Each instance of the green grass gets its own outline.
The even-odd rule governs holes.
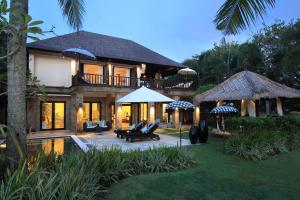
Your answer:
[[[160,134],[164,134],[174,136],[179,137],[179,129],[171,128],[160,128],[162,129],[158,129],[154,132]],[[188,133],[189,133],[189,129],[187,128],[183,128],[182,131],[182,137],[185,138],[189,138]]]
[[[257,162],[244,160],[236,156],[226,155],[222,153],[222,140],[217,138],[210,137],[207,145],[193,147],[189,147],[189,151],[193,152],[196,156],[197,162],[195,166],[189,169],[170,173],[150,174],[139,176],[131,177],[109,188],[107,196],[108,199],[136,199],[140,200],[153,199],[159,200],[160,199],[206,199],[210,200],[219,199],[241,199],[245,200],[250,199],[299,199],[300,193],[300,149],[284,154],[274,156],[266,160]]]

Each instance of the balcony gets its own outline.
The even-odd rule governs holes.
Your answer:
[[[139,78],[133,77],[111,76],[105,76],[96,74],[78,73],[72,78],[72,85],[77,86],[82,85],[91,86],[120,87],[124,87],[135,88],[143,86],[153,89],[163,89],[167,90],[178,89],[196,90],[198,85],[198,79],[195,77],[185,77],[173,79],[160,79],[160,80],[152,78]]]

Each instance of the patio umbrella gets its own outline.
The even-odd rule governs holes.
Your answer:
[[[169,110],[173,110],[173,111],[177,109],[180,111],[194,111],[194,105],[192,103],[185,101],[174,101],[169,104],[168,103],[167,109]],[[180,126],[180,146],[181,148],[181,143],[182,135],[181,131],[183,118],[183,115],[181,115]]]
[[[186,76],[185,77],[185,82],[188,82],[187,81],[187,76],[190,76],[197,75],[197,72],[194,70],[190,68],[182,68],[184,69],[180,69],[178,72],[178,74]],[[183,83],[185,84],[187,83],[185,83]]]
[[[142,87],[136,90],[117,100],[118,103],[137,103],[154,102],[173,102],[174,100],[160,93],[150,89],[144,86],[142,86]]]
[[[222,120],[222,125],[223,129],[222,134],[223,132],[223,153],[224,151],[224,140],[225,124],[224,115],[227,115],[237,113],[238,111],[233,105],[232,103],[229,104],[221,106],[218,106],[214,108],[210,111],[211,114],[215,114],[216,115],[221,116]],[[217,120],[217,129],[220,130],[219,128],[218,119]]]
[[[218,106],[214,108],[209,112],[212,114],[221,115],[222,117],[222,123],[223,131],[225,131],[225,128],[224,115],[229,114],[236,113],[239,111],[232,105],[234,104],[226,104],[228,105]],[[219,131],[219,125],[217,120],[217,128]]]
[[[180,70],[179,69],[178,74],[184,75],[188,76],[186,75],[197,75],[197,72],[194,70],[190,68],[184,68]]]
[[[62,52],[63,54],[63,55],[72,57],[76,57],[78,59],[96,59],[96,56],[92,53],[84,49],[78,48],[70,48],[68,49],[67,49]]]

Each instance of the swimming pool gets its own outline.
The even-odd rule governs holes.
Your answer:
[[[72,154],[76,154],[84,152],[81,149],[74,140],[70,137],[58,137],[56,138],[47,138],[33,139],[27,140],[27,148],[28,158],[30,161],[30,158],[34,158],[38,152],[42,151],[47,155],[54,153],[55,155]]]

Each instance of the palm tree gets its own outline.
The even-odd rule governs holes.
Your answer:
[[[7,120],[9,128],[15,133],[24,154],[26,155],[26,101],[25,97],[26,87],[26,73],[27,63],[26,46],[27,32],[22,32],[17,34],[12,32],[8,41],[8,53],[18,49],[13,55],[8,57],[7,64],[8,68],[7,73],[7,83],[8,105],[7,110],[8,116]],[[85,13],[84,0],[58,0],[61,9],[64,17],[67,18],[67,22],[70,27],[78,31],[82,26],[82,18]],[[10,7],[19,12],[10,12],[9,23],[16,27],[21,27],[23,23],[18,14],[22,13],[26,15],[28,14],[28,0],[10,0]],[[13,144],[12,137],[8,136],[7,141],[7,155],[10,160],[17,161],[20,159],[16,150],[16,148]]]
[[[214,20],[217,29],[223,31],[225,35],[232,34],[238,34],[242,30],[246,28],[251,26],[259,17],[263,19],[266,14],[267,10],[275,6],[275,0],[226,0],[225,2],[218,11],[216,16]]]

